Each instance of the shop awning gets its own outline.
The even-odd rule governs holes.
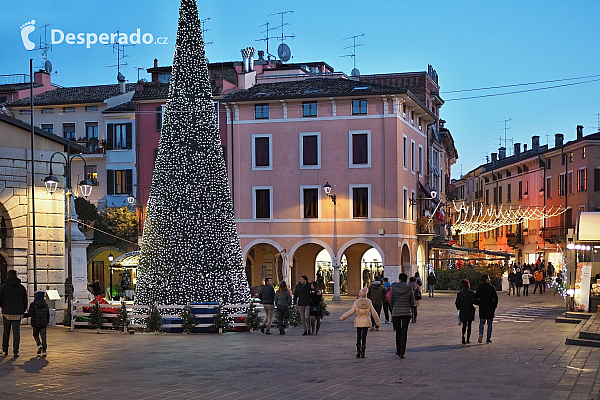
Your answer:
[[[579,216],[578,226],[578,230],[577,241],[591,241],[600,242],[600,212],[582,212]]]
[[[134,251],[122,255],[114,260],[111,264],[111,268],[136,268],[139,263],[139,259],[140,251]]]
[[[463,253],[466,255],[476,254],[480,254],[494,257],[495,258],[515,258],[515,255],[511,253],[502,252],[487,250],[472,248],[453,246],[443,244],[435,245],[435,244],[430,246],[431,249],[436,250],[445,250],[459,253]]]

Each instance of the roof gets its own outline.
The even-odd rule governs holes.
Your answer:
[[[0,85],[0,92],[13,92],[23,90],[30,89],[30,83],[18,83],[14,84],[8,84]],[[43,87],[44,85],[38,83],[34,83],[33,87],[35,88],[39,87]]]
[[[132,99],[134,101],[143,100],[164,99],[168,98],[169,83],[144,82],[142,90],[136,90],[136,91]]]
[[[130,101],[118,105],[113,107],[108,108],[102,111],[103,114],[108,113],[121,113],[134,112],[135,110],[135,103],[134,101]]]
[[[283,99],[296,98],[318,98],[334,96],[357,96],[391,94],[407,94],[413,96],[409,91],[405,89],[373,84],[341,78],[328,78],[315,76],[302,80],[287,81],[281,82],[258,84],[246,90],[239,90],[223,97],[223,101],[227,102]],[[414,100],[419,101],[414,96]]]
[[[121,94],[119,84],[113,84],[111,85],[102,85],[58,88],[34,96],[34,102],[35,106],[92,103],[102,103],[107,99]],[[30,98],[24,98],[13,102],[6,103],[6,106],[13,107],[30,106]],[[131,83],[126,85],[126,92],[135,91],[135,84]]]
[[[35,127],[34,130],[35,134],[55,142],[65,145],[65,146],[70,145],[71,150],[81,153],[88,153],[87,148],[76,143],[76,142],[67,140],[59,136],[37,127]],[[0,114],[0,121],[4,122],[27,131],[31,132],[31,125],[5,114]]]

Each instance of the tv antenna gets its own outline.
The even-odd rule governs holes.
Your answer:
[[[504,130],[504,146],[506,149],[507,143],[507,130],[512,129],[509,127],[507,127],[507,122],[511,121],[511,119],[506,119],[498,122],[500,123],[504,122],[504,128],[500,128],[500,130]],[[502,142],[501,144],[502,139],[500,139],[500,147],[502,147]]]
[[[347,40],[352,39],[354,43],[350,46],[344,47],[344,49],[349,49],[351,48],[352,50],[350,54],[339,56],[342,57],[351,57],[353,60],[353,68],[351,72],[351,76],[356,77],[360,76],[360,72],[356,67],[356,47],[362,46],[362,44],[357,44],[356,41],[357,38],[364,37],[364,33],[361,33],[361,34],[348,37],[343,39],[343,40]]]
[[[600,113],[596,113],[598,114],[592,114],[593,117],[594,115],[597,119],[597,121],[593,121],[597,123],[596,128],[596,129],[599,133],[600,131]]]
[[[284,43],[286,38],[295,38],[295,34],[287,35],[284,34],[284,27],[289,25],[289,22],[284,22],[284,15],[289,13],[293,13],[295,11],[286,11],[270,14],[267,16],[281,15],[281,26],[272,29],[281,28],[281,36],[277,38],[282,42],[278,47],[277,53],[280,60],[284,63],[288,61],[292,58],[290,49],[288,45]]]
[[[269,36],[270,32],[278,28],[270,28],[270,24],[271,23],[267,22],[264,24],[259,26],[260,28],[265,27],[267,28],[263,31],[259,33],[264,34],[265,34],[265,38],[259,39],[254,40],[257,41],[264,41],[266,42],[266,46],[267,60],[270,60],[271,57],[275,58],[276,57],[269,53],[269,40],[273,38]]]
[[[51,25],[46,24],[36,29],[44,28],[44,37],[43,42],[40,35],[40,43],[38,47],[33,50],[42,50],[42,54],[39,56],[42,60],[43,64],[40,69],[43,69],[46,73],[50,74],[52,71],[52,63],[48,59],[48,50],[52,51],[52,43],[47,41],[47,27]]]
[[[205,28],[205,25],[207,21],[210,21],[210,17],[200,20],[201,24],[201,29],[203,38],[205,37],[205,33],[209,31],[209,29]],[[214,43],[215,42],[210,41],[210,42],[205,41],[204,44],[206,45],[210,45]]]
[[[140,80],[140,70],[146,70],[146,68],[144,67],[134,67],[137,71],[137,82],[141,81]]]
[[[119,76],[121,67],[128,66],[128,62],[122,62],[123,59],[130,56],[125,55],[125,47],[134,46],[133,44],[119,44],[119,36],[120,32],[116,30],[116,37],[117,37],[116,41],[109,44],[111,45],[113,50],[113,54],[117,53],[117,64],[113,65],[105,66],[111,68],[116,67],[118,72],[117,76]]]

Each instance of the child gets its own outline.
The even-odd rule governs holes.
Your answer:
[[[29,311],[27,316],[31,319],[30,322],[33,329],[33,335],[38,347],[37,355],[47,356],[47,351],[46,330],[50,317],[49,309],[48,305],[44,299],[44,291],[37,291],[34,296],[34,300],[29,307]],[[41,341],[39,340],[41,335]]]
[[[372,324],[371,321],[371,316],[373,317],[377,326],[381,325],[379,316],[374,308],[370,299],[366,298],[368,290],[369,288],[365,287],[359,291],[359,298],[354,303],[351,309],[345,313],[340,318],[340,320],[344,320],[352,315],[356,312],[356,316],[354,321],[354,325],[357,329],[357,352],[356,357],[365,358],[366,338],[368,331]]]

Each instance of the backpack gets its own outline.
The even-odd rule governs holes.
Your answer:
[[[420,290],[416,290],[418,291],[415,291],[414,296],[415,300],[417,301],[422,299],[422,294]]]

